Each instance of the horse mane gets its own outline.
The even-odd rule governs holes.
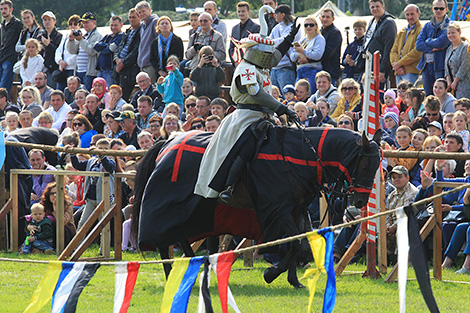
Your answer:
[[[132,210],[131,232],[137,239],[139,225],[140,213],[142,199],[143,195],[147,182],[152,174],[155,167],[155,162],[156,158],[161,150],[162,146],[168,141],[166,140],[159,140],[147,151],[141,160],[137,168],[137,172],[135,177],[134,196],[135,194]]]

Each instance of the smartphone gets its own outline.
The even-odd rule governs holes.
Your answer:
[[[169,71],[173,70],[173,65],[168,65],[167,67],[166,65],[166,70]]]
[[[295,42],[294,41],[293,46],[300,46],[300,43],[299,42]]]

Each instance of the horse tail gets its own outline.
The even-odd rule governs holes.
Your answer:
[[[142,159],[138,166],[137,171],[135,178],[134,195],[134,200],[132,208],[132,213],[131,232],[135,237],[133,238],[138,238],[138,232],[140,215],[141,205],[142,200],[144,192],[147,182],[152,174],[155,167],[155,161],[162,147],[166,142],[166,140],[159,140],[149,149]]]

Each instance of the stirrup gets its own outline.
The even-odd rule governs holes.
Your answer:
[[[230,203],[233,199],[233,188],[232,186],[228,186],[225,190],[219,193],[219,199],[222,203],[226,204]]]

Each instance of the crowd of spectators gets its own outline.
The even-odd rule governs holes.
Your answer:
[[[189,42],[186,50],[169,17],[155,15],[147,1],[141,1],[128,12],[129,28],[123,30],[123,20],[117,16],[111,17],[109,34],[99,34],[93,12],[69,16],[67,33],[63,35],[55,29],[56,17],[52,11],[43,12],[40,24],[31,10],[24,10],[19,14],[23,22],[13,15],[13,3],[9,0],[2,0],[0,6],[3,21],[0,51],[0,116],[5,134],[18,140],[19,136],[33,137],[38,144],[37,129],[41,129],[43,137],[65,147],[96,147],[115,150],[149,149],[157,139],[168,139],[172,133],[196,130],[215,132],[227,114],[236,109],[220,87],[227,81],[226,72],[233,71],[244,55],[235,42],[260,31],[260,26],[250,18],[250,5],[242,0],[235,7],[240,22],[230,31],[219,16],[216,3],[210,0],[204,3],[204,13],[193,12],[190,16]],[[335,25],[335,15],[332,9],[323,9],[318,20],[312,15],[307,16],[289,51],[270,72],[274,98],[294,110],[305,127],[335,127],[359,130],[362,125],[364,57],[365,52],[380,51],[381,122],[383,127],[382,146],[383,150],[469,152],[470,79],[469,44],[459,25],[449,21],[447,0],[434,0],[432,4],[433,18],[427,23],[420,23],[420,8],[412,3],[403,8],[407,26],[398,30],[393,16],[388,13],[383,0],[369,0],[371,21],[359,19],[353,23],[354,38],[342,52],[342,33]],[[387,209],[392,209],[421,197],[432,188],[432,180],[461,179],[470,170],[470,165],[458,160],[449,161],[388,158],[383,161],[384,172],[391,178],[387,182]],[[28,153],[31,168],[56,170],[56,166],[76,170],[118,172],[135,170],[136,162],[130,158],[95,157],[63,154],[53,162],[42,150],[32,150]],[[76,212],[84,211],[74,225],[68,213],[66,219],[70,234],[76,225],[79,230],[102,197],[99,178],[76,176],[68,178],[66,206]],[[263,4],[271,6],[275,12],[261,17],[267,24],[270,36],[278,45],[290,31],[295,18],[289,6],[272,0],[263,0]],[[34,207],[38,215],[53,216],[55,205],[52,195],[56,193],[53,174],[33,176],[34,184],[29,204],[40,203],[46,208]],[[464,219],[453,218],[446,229],[446,268],[454,261],[465,234],[470,232],[469,223],[460,224]],[[354,229],[345,229],[335,243],[335,255],[339,258],[354,237]],[[463,212],[468,203],[468,191],[458,198],[447,200],[445,211]],[[386,219],[390,255],[394,254],[395,216]],[[22,83],[17,103],[8,102],[15,73]],[[358,214],[344,202],[339,214],[347,221],[356,218]],[[127,184],[127,203],[132,202],[132,184]],[[470,272],[470,258],[466,259],[462,272]],[[131,237],[131,247],[123,246],[124,250],[137,248]],[[279,116],[276,123],[285,124],[286,120]],[[228,35],[234,38],[228,43]]]

